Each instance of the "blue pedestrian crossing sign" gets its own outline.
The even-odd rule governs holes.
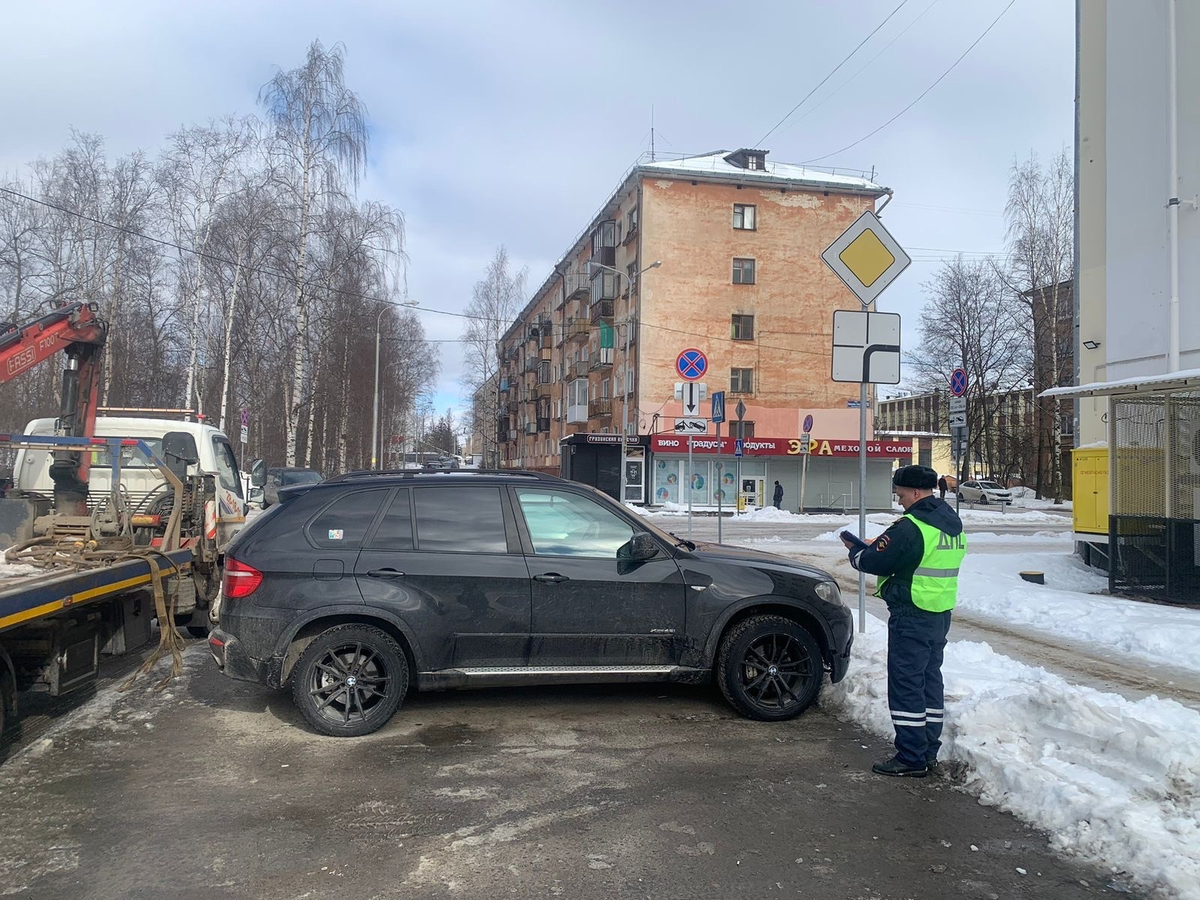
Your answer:
[[[744,444],[743,439],[739,438],[735,441],[734,457],[742,457],[744,454]]]
[[[711,419],[713,423],[717,424],[725,422],[725,391],[715,391],[711,396]]]

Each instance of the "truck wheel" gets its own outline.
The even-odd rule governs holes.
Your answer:
[[[792,620],[776,615],[753,616],[735,626],[722,640],[718,653],[717,681],[728,702],[743,716],[761,721],[784,721],[798,716],[815,700],[823,677],[823,664],[819,646],[808,631]]]
[[[389,720],[403,700],[408,688],[409,667],[406,653],[391,636],[378,628],[362,624],[346,624],[331,628],[319,635],[303,652],[291,677],[294,702],[311,725],[320,733],[333,736],[360,736],[374,732]]]

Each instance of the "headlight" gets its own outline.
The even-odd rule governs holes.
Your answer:
[[[841,603],[840,589],[836,583],[826,581],[817,583],[814,590],[816,594],[820,599],[833,603]]]

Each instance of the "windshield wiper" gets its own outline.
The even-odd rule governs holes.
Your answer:
[[[681,538],[673,532],[668,532],[676,541],[675,546],[685,546],[690,551],[695,551],[697,545],[691,540]]]

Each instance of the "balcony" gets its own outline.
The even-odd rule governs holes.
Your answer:
[[[510,429],[507,433],[507,442],[516,442],[518,439],[518,430],[514,429]]]
[[[539,382],[535,392],[537,398],[545,400],[552,397],[553,385],[548,382]]]
[[[499,382],[498,390],[502,393],[507,393],[510,388],[510,383],[508,379],[504,379]]]
[[[535,435],[538,431],[537,422],[527,422],[524,427],[524,433],[527,435]]]
[[[551,425],[551,419],[548,417],[539,417],[537,420],[537,431],[546,433],[550,431]]]
[[[539,357],[534,355],[530,355],[526,359],[523,370],[526,374],[537,371],[541,361]]]
[[[587,340],[591,331],[591,324],[586,318],[576,317],[567,322],[565,335],[567,340],[572,341],[582,338]]]
[[[588,364],[586,360],[582,360],[571,363],[568,369],[568,376],[571,378],[586,378],[588,371]]]
[[[501,408],[508,416],[516,416],[520,404],[518,399],[515,395],[514,398],[503,404]]]
[[[597,323],[603,320],[611,321],[614,316],[614,301],[611,299],[594,301],[590,307],[591,323]]]
[[[611,369],[613,365],[613,350],[606,348],[598,351],[591,361],[589,367],[590,371],[596,371],[606,369]]]
[[[566,420],[568,424],[586,424],[588,417],[588,407],[581,404],[567,406]]]
[[[589,418],[610,418],[612,414],[612,402],[611,398],[599,398],[590,401],[588,405]]]
[[[590,290],[590,279],[586,271],[582,269],[576,271],[568,272],[565,277],[565,289],[567,300],[574,299],[581,296],[586,296]]]

